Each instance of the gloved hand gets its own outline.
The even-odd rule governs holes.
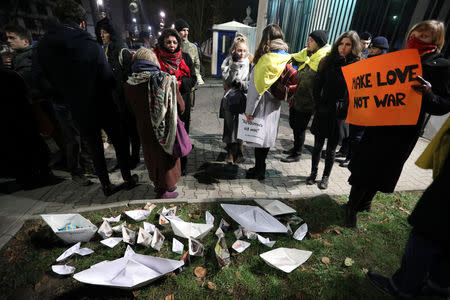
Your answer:
[[[427,81],[420,76],[418,76],[417,81],[421,82],[419,83],[421,84],[413,85],[412,84],[412,88],[417,91],[422,93],[424,95],[430,93],[431,91],[432,86],[430,82]]]

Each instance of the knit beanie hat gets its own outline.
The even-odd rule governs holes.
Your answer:
[[[327,43],[328,37],[328,32],[323,30],[316,30],[312,32],[311,32],[309,36],[317,43],[320,48],[321,48]]]
[[[388,41],[385,37],[381,36],[374,37],[371,43],[372,46],[377,48],[384,49],[389,49],[389,46]]]
[[[159,68],[160,66],[158,59],[153,51],[147,48],[141,47],[136,52],[133,58],[135,60],[147,60],[152,62],[158,66]]]
[[[183,19],[177,19],[175,22],[175,27],[178,32],[179,32],[184,28],[188,28],[190,27],[188,23]]]

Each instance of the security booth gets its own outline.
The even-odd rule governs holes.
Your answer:
[[[229,53],[229,50],[232,44],[237,33],[241,33],[247,37],[249,44],[249,49],[250,53],[254,53],[255,49],[256,31],[256,27],[252,27],[235,21],[225,23],[221,24],[214,24],[212,29],[213,31],[213,45],[211,63],[211,73],[212,77],[220,78],[222,77],[221,68],[222,63]]]

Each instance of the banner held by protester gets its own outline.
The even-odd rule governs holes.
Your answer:
[[[265,132],[264,121],[255,117],[249,124],[247,121],[247,117],[243,114],[239,114],[239,120],[237,138],[247,142],[256,143],[254,144],[262,145],[264,141]]]
[[[357,125],[364,126],[413,125],[417,123],[418,117],[421,109],[422,95],[414,90],[411,86],[419,84],[418,77],[422,75],[422,68],[419,53],[414,49],[408,49],[375,57],[342,67],[343,74],[345,78],[349,94],[349,105],[347,118],[346,122]]]

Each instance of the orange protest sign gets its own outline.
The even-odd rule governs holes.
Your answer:
[[[349,94],[349,107],[346,122],[357,125],[366,126],[411,125],[416,125],[421,107],[422,95],[414,90],[410,87],[415,84],[419,84],[416,77],[422,75],[422,68],[419,54],[416,49],[407,49],[367,59],[342,67],[343,74],[345,78]]]

